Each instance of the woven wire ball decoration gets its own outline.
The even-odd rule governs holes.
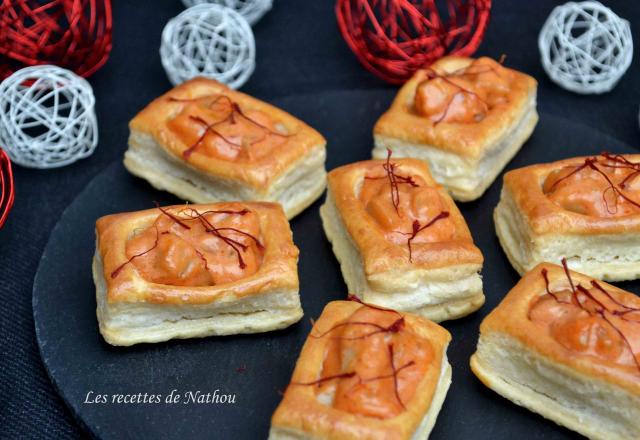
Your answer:
[[[222,82],[234,89],[241,87],[248,79],[255,69],[255,41],[250,25],[240,14],[229,8],[214,4],[200,4],[187,9],[169,21],[163,30],[160,52],[162,64],[171,82],[175,85],[197,76],[202,76]]]
[[[436,0],[337,0],[335,8],[339,28],[346,42],[363,66],[382,79],[392,84],[401,84],[411,77],[416,70],[427,67],[439,58],[445,55],[469,56],[477,50],[483,38],[490,16],[491,0],[450,0],[437,2]]]
[[[183,4],[188,8],[198,4],[206,3],[222,5],[231,8],[243,16],[251,26],[257,22],[272,8],[272,0],[182,0]]]
[[[0,6],[0,78],[4,78],[20,68],[33,65],[55,64],[72,70],[78,74],[87,77],[99,69],[107,60],[112,47],[112,23],[111,0],[2,0]]]
[[[583,94],[596,94],[610,91],[626,71],[631,63],[633,54],[633,43],[629,23],[619,17],[610,9],[595,1],[586,1],[582,2],[570,2],[555,8],[546,21],[539,35],[538,44],[544,69],[553,81],[567,90]]]
[[[97,122],[94,109],[95,100],[91,86],[86,80],[70,71],[56,66],[45,65],[24,68],[17,71],[0,83],[0,143],[6,150],[12,161],[22,166],[36,168],[52,168],[66,165],[91,155],[97,146],[98,138]]]
[[[3,226],[14,203],[15,196],[15,192],[13,176],[11,162],[5,151],[0,147],[0,229]]]

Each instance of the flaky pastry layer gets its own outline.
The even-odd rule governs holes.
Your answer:
[[[413,101],[418,84],[427,77],[424,71],[419,72],[401,88],[390,108],[378,121],[374,129],[375,146],[372,153],[374,158],[384,158],[389,147],[397,157],[412,157],[427,161],[436,180],[445,186],[456,200],[469,201],[479,198],[530,136],[538,120],[536,109],[536,97],[537,83],[531,76],[508,69],[514,76],[508,97],[509,103],[506,108],[491,112],[481,121],[473,124],[465,124],[441,122],[436,124],[413,111]],[[468,58],[444,57],[432,66],[437,71],[451,72],[468,66],[473,60]]]
[[[415,440],[428,437],[443,403],[451,381],[451,368],[447,360],[446,351],[450,338],[448,332],[438,325],[410,314],[404,314],[406,326],[422,338],[428,339],[434,350],[435,357],[423,379],[419,383],[412,399],[405,403],[407,409],[399,415],[386,419],[368,417],[339,410],[324,404],[318,399],[312,386],[289,385],[281,403],[273,415],[269,437],[271,440],[292,439],[318,439],[347,440],[364,439]],[[296,365],[291,382],[303,382],[317,379],[321,373],[326,351],[330,338],[316,338],[309,336],[306,341]],[[320,317],[314,325],[314,329],[326,329],[343,321],[362,305],[356,302],[346,301],[335,301],[328,304]]]
[[[190,209],[200,211],[246,208],[256,213],[262,233],[260,238],[264,253],[259,269],[253,274],[235,281],[219,285],[195,287],[160,284],[147,281],[134,264],[127,264],[126,243],[135,231],[149,227],[162,212],[156,209],[109,215],[99,219],[96,224],[96,252],[93,264],[93,276],[96,287],[97,315],[101,331],[106,341],[114,345],[130,345],[142,342],[159,342],[174,338],[185,338],[215,335],[269,331],[286,327],[303,317],[298,294],[299,286],[297,271],[298,250],[293,243],[291,230],[280,205],[263,202],[237,202],[202,205],[189,205]],[[163,209],[176,212],[183,206],[174,206]]]
[[[534,165],[511,171],[505,175],[500,200],[494,212],[496,233],[505,252],[514,268],[522,275],[541,262],[556,262],[566,257],[570,268],[585,274],[608,281],[634,280],[640,277],[640,215],[612,218],[596,218],[565,210],[548,199],[542,190],[543,183],[549,173],[567,165],[583,162],[585,158],[574,158],[547,164]],[[628,155],[631,159],[640,160],[640,155]]]
[[[485,385],[508,399],[557,423],[593,439],[624,439],[640,437],[640,386],[638,365],[623,363],[617,358],[612,359],[604,357],[608,352],[604,344],[613,344],[612,339],[604,339],[603,327],[592,327],[597,324],[610,325],[611,335],[619,337],[631,351],[630,341],[635,337],[613,325],[610,316],[616,316],[615,310],[640,310],[640,302],[635,295],[602,282],[593,283],[593,278],[573,271],[567,272],[561,266],[544,263],[529,271],[492,312],[482,322],[477,350],[471,359],[472,370]],[[563,291],[570,295],[571,289],[576,289],[573,302],[561,299]],[[582,321],[569,321],[571,307],[579,307],[580,312],[573,318]],[[563,313],[545,304],[553,304],[557,307],[566,307]],[[589,335],[584,332],[590,329],[600,330]],[[597,352],[587,350],[586,344],[596,348]],[[552,303],[541,303],[542,298],[547,298]],[[582,302],[591,300],[591,307]],[[539,310],[535,316],[531,315],[534,309]],[[571,331],[580,332],[572,336]]]
[[[333,247],[334,253],[340,263],[343,276],[350,292],[367,302],[398,310],[409,311],[438,322],[464,316],[478,309],[484,302],[480,272],[483,260],[481,252],[474,245],[468,228],[455,204],[443,189],[438,189],[456,229],[453,241],[423,244],[425,252],[422,258],[410,260],[407,246],[389,243],[382,232],[357,199],[357,193],[366,172],[380,165],[383,161],[365,161],[339,168],[330,172],[329,187],[325,203],[320,210],[324,230]],[[426,163],[413,159],[393,160],[406,175],[419,175],[431,186],[438,187],[430,176]]]
[[[300,120],[278,108],[252,97],[231,89],[213,80],[202,78],[195,78],[176,87],[152,102],[130,122],[129,148],[125,154],[125,166],[132,173],[149,181],[154,187],[171,192],[182,198],[197,203],[238,200],[260,200],[277,202],[284,205],[288,218],[292,218],[320,196],[326,183],[324,164],[326,155],[326,141],[318,132]],[[226,96],[245,111],[252,110],[258,111],[274,119],[287,133],[286,141],[276,147],[272,153],[256,159],[231,161],[209,156],[195,149],[187,158],[182,154],[191,147],[169,128],[168,124],[190,100],[217,95]]]

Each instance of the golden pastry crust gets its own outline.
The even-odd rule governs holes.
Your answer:
[[[590,160],[602,160],[602,156],[572,158],[545,164],[538,164],[510,171],[505,174],[500,201],[494,212],[495,227],[502,246],[514,268],[522,275],[540,262],[557,261],[564,257],[568,258],[569,267],[580,272],[608,281],[617,281],[635,279],[640,275],[640,259],[636,249],[640,242],[640,213],[618,216],[602,216],[588,215],[568,210],[545,194],[544,183],[556,173],[564,171],[568,172]],[[580,200],[578,188],[571,185],[566,188],[569,199]],[[640,155],[623,155],[626,160],[640,162]],[[606,195],[608,201],[614,195],[610,190]],[[609,184],[603,177],[601,183],[605,186]],[[598,192],[596,199],[605,202]],[[637,210],[633,205],[627,203],[632,209]],[[589,169],[580,172],[593,172]],[[605,197],[604,188],[601,195]]]
[[[480,308],[484,302],[480,275],[483,259],[481,252],[474,244],[463,217],[446,191],[433,181],[426,163],[415,159],[387,159],[391,161],[374,160],[355,163],[331,171],[326,201],[320,210],[324,230],[340,263],[343,276],[350,291],[366,302],[397,310],[408,311],[437,322],[462,317]],[[379,197],[373,201],[377,208],[373,208],[360,199],[363,186],[373,175],[380,174],[386,166],[395,167],[402,177],[420,181],[419,186],[411,188],[410,197],[400,196],[408,211],[402,216],[396,216],[385,187],[381,186]],[[391,225],[382,226],[381,219],[373,216],[374,212],[380,215],[389,212]],[[409,239],[417,221],[421,229],[412,239],[418,238],[409,247]],[[377,176],[375,182],[389,182],[386,177]]]
[[[317,131],[288,113],[262,101],[229,88],[213,80],[196,77],[176,87],[152,102],[130,121],[129,148],[125,154],[124,165],[130,172],[149,181],[156,188],[168,191],[184,199],[197,203],[238,200],[254,200],[278,202],[283,205],[288,218],[295,216],[320,196],[326,186],[326,173],[324,166],[326,155],[326,141]],[[236,146],[244,156],[234,158],[206,153],[205,143],[219,140],[229,147],[237,136],[227,137],[220,133],[220,127],[214,128],[211,122],[189,112],[210,112],[212,103],[228,105],[229,115],[219,123],[227,123],[230,130],[237,121],[242,121],[255,129],[265,133],[257,145],[272,140],[268,154],[249,153],[243,137]],[[252,113],[268,119],[274,128],[266,127],[265,121],[248,118]],[[200,105],[201,100],[212,99],[208,107]],[[188,142],[178,127],[195,140]],[[250,148],[258,148],[251,141]]]
[[[327,142],[317,131],[281,109],[240,92],[230,89],[223,84],[213,80],[199,77],[183,83],[152,102],[131,120],[129,129],[151,134],[165,150],[182,159],[182,153],[190,147],[182,142],[166,125],[167,121],[176,115],[185,104],[180,101],[175,101],[169,98],[181,100],[219,94],[227,96],[246,110],[258,110],[270,116],[284,126],[290,136],[284,144],[278,147],[274,153],[254,162],[244,163],[240,166],[230,166],[229,161],[208,157],[195,152],[188,158],[189,165],[205,173],[243,182],[258,189],[267,187],[280,175],[317,145],[323,145]]]
[[[638,343],[640,337],[640,299],[635,295],[589,277],[556,265],[543,263],[528,272],[481,324],[477,350],[471,358],[471,370],[488,387],[513,402],[592,439],[620,440],[640,437],[640,356]]]
[[[504,190],[510,194],[533,233],[537,235],[561,233],[586,235],[599,234],[640,233],[640,214],[626,216],[622,218],[616,217],[603,218],[585,215],[563,209],[548,198],[543,191],[543,183],[550,173],[563,167],[583,164],[589,156],[567,159],[545,164],[536,164],[507,172],[504,176]],[[622,156],[634,162],[640,162],[640,154]]]
[[[392,159],[403,173],[409,175],[417,175],[423,178],[427,187],[437,188],[450,219],[454,226],[453,238],[449,241],[443,242],[413,244],[413,250],[419,250],[410,262],[408,246],[391,243],[385,239],[384,234],[379,225],[366,211],[363,205],[358,199],[358,189],[367,175],[382,168],[385,161],[381,160],[363,161],[340,167],[331,171],[328,178],[329,189],[341,218],[350,237],[360,253],[363,263],[365,274],[369,276],[392,270],[398,272],[419,268],[432,269],[464,264],[481,265],[483,261],[482,253],[475,245],[465,221],[454,202],[443,188],[434,181],[429,172],[428,164],[415,159]]]
[[[443,122],[435,123],[417,114],[413,109],[413,102],[418,84],[427,78],[427,71],[420,70],[401,88],[388,111],[383,114],[374,127],[374,135],[396,138],[414,144],[425,144],[467,158],[479,158],[506,131],[520,120],[528,102],[535,93],[537,86],[535,79],[528,75],[511,69],[506,69],[513,77],[508,95],[509,102],[498,111],[490,111],[482,121],[470,124],[463,124]],[[447,56],[434,63],[430,68],[438,72],[452,72],[469,66],[474,60],[470,58]]]
[[[560,343],[549,333],[541,330],[541,326],[529,318],[529,312],[533,302],[538,298],[546,294],[545,280],[542,272],[546,270],[551,291],[570,288],[564,269],[560,266],[543,262],[527,273],[514,288],[510,291],[497,308],[492,311],[483,321],[480,328],[481,337],[497,333],[514,337],[526,347],[554,363],[563,365],[590,378],[598,379],[615,385],[633,394],[640,395],[640,367],[620,365],[597,356],[588,356],[573,352]],[[640,310],[640,297],[604,282],[598,283],[612,296],[627,305]],[[570,271],[571,279],[575,286],[581,285],[590,289],[593,278],[576,272]]]
[[[410,314],[402,314],[406,328],[413,332],[415,338],[424,339],[433,349],[433,359],[417,386],[410,401],[405,403],[405,410],[393,417],[384,419],[364,416],[337,409],[321,402],[316,395],[313,385],[308,386],[304,383],[317,381],[321,375],[326,352],[331,341],[330,337],[308,337],[296,365],[292,378],[292,382],[288,387],[280,404],[272,417],[270,439],[287,438],[332,439],[336,440],[359,439],[411,439],[414,433],[420,432],[420,438],[426,438],[431,430],[449,384],[450,367],[446,358],[446,349],[451,337],[445,329],[431,322]],[[367,306],[353,301],[333,301],[326,306],[321,316],[314,325],[311,334],[321,334],[347,319],[359,309]]]
[[[479,198],[492,183],[501,171],[520,149],[533,132],[538,120],[536,108],[537,83],[532,77],[501,66],[487,57],[476,59],[453,57],[443,57],[427,71],[419,71],[400,90],[390,108],[377,122],[374,129],[374,141],[373,158],[384,158],[387,149],[391,149],[396,157],[412,157],[428,162],[435,179],[446,188],[455,200],[470,201]],[[495,77],[479,79],[479,74]],[[448,102],[444,109],[438,110],[440,106]]]
[[[266,202],[228,202],[203,205],[170,206],[162,209],[173,215],[185,208],[201,213],[211,210],[247,210],[257,216],[262,253],[262,260],[255,272],[243,278],[217,285],[189,286],[163,284],[151,282],[140,271],[127,252],[127,244],[133,233],[151,227],[159,216],[166,215],[159,209],[108,215],[96,221],[96,255],[94,259],[94,277],[98,298],[98,316],[101,331],[107,341],[115,345],[127,345],[140,342],[156,342],[178,337],[191,337],[218,334],[244,333],[286,327],[302,317],[298,294],[299,283],[297,272],[298,249],[293,243],[290,227],[280,205]],[[263,317],[265,323],[249,322],[245,319],[264,310],[274,312],[267,317]],[[234,314],[238,317],[236,327],[232,321]],[[221,326],[216,326],[216,315]],[[286,317],[281,319],[279,313]]]

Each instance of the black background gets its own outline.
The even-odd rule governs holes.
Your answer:
[[[91,158],[61,169],[41,171],[16,168],[16,203],[7,223],[0,233],[0,390],[0,438],[75,438],[83,435],[52,388],[42,366],[35,339],[31,307],[31,292],[34,273],[50,232],[64,209],[95,175],[121,156],[126,147],[128,133],[127,122],[144,105],[170,87],[160,63],[158,52],[161,31],[166,21],[183,9],[179,0],[145,2],[132,0],[114,0],[114,48],[108,63],[90,79],[96,96],[100,136],[99,147]],[[254,28],[257,46],[257,69],[242,90],[267,100],[295,94],[343,89],[374,89],[388,87],[361,67],[345,45],[336,28],[332,0],[275,0],[274,8]],[[540,80],[539,99],[546,113],[558,115],[590,126],[632,145],[639,145],[638,113],[640,82],[640,62],[637,46],[631,68],[612,92],[601,96],[581,96],[562,90],[547,79],[539,62],[536,35],[556,2],[494,1],[491,21],[479,53],[495,57],[507,53],[509,66],[525,71]],[[628,1],[606,1],[606,5],[631,22],[634,39],[639,45],[640,3]],[[563,133],[558,131],[556,143],[563,143]]]

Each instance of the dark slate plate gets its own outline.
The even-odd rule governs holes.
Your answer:
[[[33,297],[34,319],[42,358],[52,381],[79,421],[95,436],[106,439],[220,438],[247,439],[266,438],[271,415],[281,398],[279,392],[286,387],[300,349],[310,328],[309,318],[318,317],[327,301],[345,298],[345,289],[338,266],[322,230],[318,212],[320,200],[292,221],[295,242],[301,251],[299,267],[304,320],[286,330],[256,335],[183,340],[121,348],[110,347],[99,335],[95,314],[96,305],[90,267],[94,246],[94,221],[101,216],[109,213],[150,208],[154,199],[163,204],[179,203],[172,195],[154,190],[145,182],[129,175],[118,161],[97,176],[66,210],[54,230],[43,254],[34,284]],[[434,439],[572,438],[573,434],[501,398],[483,386],[471,373],[468,361],[475,348],[480,321],[518,280],[495,238],[491,216],[498,199],[501,182],[500,177],[479,201],[461,204],[461,209],[485,258],[484,287],[487,300],[484,307],[470,317],[443,324],[454,336],[448,354],[454,370],[453,383],[432,435]],[[370,157],[372,125],[393,97],[392,90],[331,92],[307,96],[294,96],[278,100],[276,104],[297,115],[321,131],[328,139],[328,169]],[[605,149],[616,152],[634,151],[614,139],[584,126],[543,113],[534,135],[508,167],[512,168],[579,155],[596,154]],[[236,394],[236,404],[168,404],[163,401],[172,392],[179,394],[190,392]],[[90,401],[102,394],[162,394],[162,403],[112,404],[84,403],[91,391]],[[623,285],[640,293],[640,281]]]

